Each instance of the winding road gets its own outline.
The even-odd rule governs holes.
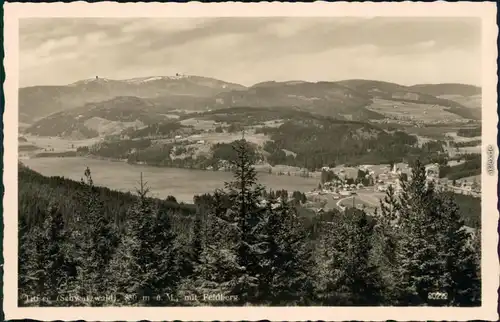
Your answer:
[[[340,199],[334,199],[332,195],[327,195],[327,203],[324,208],[327,209],[334,209],[345,210],[345,206],[341,205],[348,200],[354,198],[358,199],[364,203],[374,208],[378,207],[380,198],[385,194],[380,193],[368,192],[364,192],[358,191],[356,195],[344,197]]]

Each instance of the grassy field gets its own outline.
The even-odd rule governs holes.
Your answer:
[[[283,120],[269,120],[271,121],[266,121],[261,124],[251,126],[250,128],[260,128],[264,127],[271,128],[275,128],[279,127],[285,123],[285,121]]]
[[[436,140],[442,140],[446,139],[446,135],[450,130],[454,130],[456,128],[444,127],[424,127],[420,128],[416,127],[412,127],[410,128],[406,128],[405,130],[408,134],[417,135],[415,136]]]
[[[197,130],[214,130],[216,126],[218,123],[212,120],[207,120],[192,118],[191,118],[180,121],[181,125],[186,126],[192,126]]]
[[[455,131],[453,132],[447,132],[446,135],[454,141],[457,142],[466,142],[478,140],[481,140],[481,136],[471,137],[464,137],[457,135],[457,132]]]
[[[437,121],[454,121],[463,118],[455,114],[448,112],[445,107],[432,104],[425,104],[409,102],[398,102],[381,99],[374,99],[372,104],[368,108],[368,109],[381,114],[389,118],[406,119],[410,119],[427,123],[434,123]]]
[[[390,131],[396,130],[403,131],[411,135],[424,138],[428,140],[431,139],[436,140],[440,139],[441,140],[446,139],[446,134],[450,132],[455,132],[464,126],[451,125],[447,126],[429,126],[423,127],[411,126],[403,125],[395,123],[390,123],[386,124],[382,124],[378,125],[382,128]]]
[[[367,201],[366,196],[356,195],[358,196],[349,197],[342,200],[338,203],[344,207],[353,207],[353,203],[356,208],[363,208],[370,213],[373,213],[375,210],[375,208],[379,207],[378,198],[376,202],[369,199]]]
[[[232,181],[232,174],[228,172],[221,172],[168,168],[150,167],[110,161],[76,157],[72,158],[36,158],[23,160],[24,164],[46,176],[60,176],[79,181],[86,167],[90,167],[95,184],[122,191],[134,191],[138,184],[141,172],[143,172],[144,179],[155,196],[165,198],[170,195],[175,196],[178,201],[191,202],[194,195],[213,191],[217,188],[222,188],[225,181]],[[259,173],[259,182],[272,190],[284,189],[291,191],[299,190],[305,192],[317,187],[318,179],[295,176],[281,176]]]
[[[141,121],[137,120],[133,122],[115,121],[111,121],[103,118],[97,117],[92,117],[84,122],[84,125],[89,129],[96,131],[100,136],[111,135],[115,135],[119,134],[124,130],[130,128],[141,128],[145,126]]]
[[[481,145],[476,145],[478,146],[468,147],[463,147],[459,148],[459,152],[461,153],[465,153],[472,154],[470,153],[476,154],[480,154],[481,152]]]
[[[452,100],[459,103],[464,106],[470,108],[480,109],[482,106],[482,97],[479,93],[479,95],[468,96],[456,95],[441,95],[437,97]]]
[[[18,151],[21,153],[22,152],[31,152],[39,150],[41,150],[41,148],[35,145],[28,143],[22,143],[20,142],[18,147]]]
[[[175,119],[179,119],[180,117],[180,115],[172,114],[160,114],[168,118]]]
[[[42,137],[26,135],[22,135],[28,142],[19,142],[19,152],[24,156],[30,156],[38,152],[48,151],[50,152],[59,153],[69,151],[76,151],[77,147],[89,146],[99,141],[99,138],[95,138],[83,140],[77,140],[65,139],[57,137]],[[26,146],[35,146],[39,148],[38,150],[34,150],[23,148]]]
[[[461,161],[453,160],[449,160],[447,163],[448,166],[455,166],[465,163],[465,160],[459,160]]]
[[[457,135],[457,130],[470,127],[471,126],[459,126],[455,125],[445,126],[431,126],[425,127],[407,126],[403,126],[396,124],[384,124],[383,128],[387,130],[401,130],[417,137],[419,145],[420,145],[431,140],[441,140],[459,142],[466,142],[478,140],[482,140],[480,136],[474,137],[462,137]],[[448,154],[449,152],[451,157],[457,154],[470,153],[480,153],[481,145],[470,147],[462,147],[457,149],[455,148],[447,148]]]
[[[468,182],[470,183],[476,181],[479,185],[481,182],[481,175],[478,175],[474,176],[466,177],[456,180],[458,182]]]
[[[368,189],[365,191],[359,191],[357,197],[361,198],[365,202],[373,206],[378,206],[379,204],[379,200],[385,197],[385,193],[381,192],[369,191]]]
[[[445,149],[451,158],[452,157],[453,157],[460,154],[480,154],[481,152],[481,145],[476,145],[478,146],[466,147],[461,147],[457,149],[458,148],[449,147]]]

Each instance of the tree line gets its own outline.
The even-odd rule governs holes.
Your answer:
[[[458,142],[450,141],[450,146],[453,147],[457,148],[468,147],[473,147],[481,144],[481,140],[471,140],[473,141],[468,141]]]
[[[464,162],[453,166],[445,165],[441,165],[439,169],[439,176],[442,178],[447,178],[451,180],[456,180],[461,178],[473,176],[481,174],[481,170],[482,166],[481,161],[481,157],[480,153],[475,155],[470,155],[469,157],[465,158]]]
[[[361,210],[331,211],[306,221],[298,212],[298,208],[284,196],[284,192],[268,192],[258,181],[246,140],[233,143],[237,158],[232,161],[234,178],[221,189],[195,198],[194,206],[179,204],[172,197],[167,200],[151,199],[147,184],[141,181],[134,195],[103,190],[95,186],[89,168],[80,183],[60,178],[53,182],[27,169],[20,167],[19,248],[19,304],[45,306],[95,306],[118,305],[138,306],[241,305],[327,305],[331,306],[354,305],[394,306],[425,305],[480,306],[479,229],[473,237],[466,232],[456,204],[446,195],[439,192],[426,182],[424,168],[419,163],[414,167],[411,181],[403,180],[403,193],[397,197],[390,188],[378,211],[373,217]],[[431,295],[437,292],[444,295],[438,301]],[[71,199],[58,192],[71,193]],[[294,200],[303,198],[297,194]]]
[[[277,127],[269,127],[257,128],[255,132],[270,135],[271,140],[264,142],[263,153],[252,147],[256,158],[267,161],[271,166],[280,165],[286,165],[304,168],[310,171],[316,171],[326,166],[333,167],[337,164],[355,165],[364,164],[379,164],[395,162],[414,162],[418,159],[423,163],[436,163],[445,164],[448,158],[444,150],[445,141],[429,141],[419,146],[416,137],[400,131],[389,133],[381,131],[359,122],[344,122],[327,119],[313,119],[290,120]],[[181,151],[185,149],[185,142],[161,144],[147,138],[139,138],[133,139],[101,142],[93,146],[77,148],[79,153],[88,153],[106,158],[125,159],[131,163],[142,163],[154,166],[175,167],[198,169],[206,169],[210,167],[216,171],[221,165],[220,160],[230,161],[235,159],[235,154],[232,148],[232,143],[219,143],[211,147],[210,155],[195,156],[189,153],[181,158],[170,156],[172,150]],[[159,129],[155,125],[133,133],[151,134]],[[179,125],[174,122],[164,124],[169,131],[174,131]],[[340,138],[338,144],[331,144],[331,136]],[[294,152],[286,154],[285,150]]]
[[[481,127],[477,127],[473,128],[462,128],[456,131],[458,136],[467,137],[474,137],[481,136],[482,133],[480,132],[482,131]]]
[[[301,121],[288,121],[276,128],[266,127],[257,129],[255,133],[261,133],[269,135],[272,141],[265,142],[264,150],[270,154],[267,159],[271,165],[282,164],[307,168],[312,171],[337,164],[357,165],[362,164],[381,164],[393,162],[414,162],[417,158],[423,163],[430,163],[444,158],[443,141],[429,141],[419,147],[417,138],[402,131],[396,131],[392,133],[388,133],[361,123],[340,123],[327,119],[325,120]],[[285,154],[284,149],[295,152],[295,156]],[[332,144],[332,137],[338,138],[337,144]]]

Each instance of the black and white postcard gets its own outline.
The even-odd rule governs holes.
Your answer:
[[[497,188],[497,37],[495,3],[242,3],[200,4],[93,3],[5,3],[4,200],[4,308],[6,317],[51,320],[449,320],[497,320],[499,274]]]

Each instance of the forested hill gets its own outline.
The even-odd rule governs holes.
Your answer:
[[[259,143],[257,149],[261,159],[272,165],[286,165],[306,168],[312,171],[334,164],[380,164],[420,158],[428,163],[438,159],[443,149],[441,144],[432,145],[428,143],[420,148],[416,137],[400,131],[390,132],[366,123],[342,121],[326,119],[304,119],[302,120],[289,120],[278,126],[255,126],[250,134],[260,138],[266,135],[266,141]],[[213,144],[206,155],[198,155],[199,148],[194,131],[172,122],[165,126],[150,127],[129,133],[131,139],[100,142],[87,149],[88,153],[106,158],[125,159],[133,163],[141,162],[148,165],[163,166],[174,166],[205,169],[213,164],[214,151],[223,143]],[[161,129],[171,137],[171,132],[182,132],[186,135],[192,134],[193,139],[189,139],[185,142],[164,143],[163,139],[140,138]],[[234,137],[232,128],[240,129],[249,128],[248,123],[233,123],[228,127],[219,131],[227,130]],[[222,121],[231,119],[232,115],[217,115],[216,119]],[[220,159],[228,161],[230,154],[219,155]],[[182,159],[175,156],[176,152],[183,155]]]
[[[46,177],[20,164],[18,173],[19,195],[19,213],[20,217],[25,217],[29,222],[38,220],[37,216],[51,204],[57,206],[68,222],[72,222],[74,218],[70,218],[74,214],[81,213],[85,206],[81,198],[81,194],[84,187],[81,183],[62,177]],[[95,188],[103,203],[104,207],[103,215],[116,222],[121,224],[126,216],[128,209],[136,202],[138,197],[134,194],[117,191],[104,187],[95,186]],[[165,200],[153,199],[162,209],[169,212],[173,217],[177,217],[181,221],[183,217],[188,217],[196,213],[196,206],[188,204],[178,204],[172,196]],[[82,177],[84,177],[84,169],[81,169]]]
[[[172,100],[181,103],[186,101],[178,98],[183,97],[188,99],[188,106],[194,101],[198,102],[200,98],[209,97],[225,91],[246,89],[242,85],[226,82],[211,78],[195,76],[176,75],[178,76],[160,76],[136,78],[124,80],[116,80],[101,78],[82,80],[71,84],[59,86],[32,86],[19,89],[19,101],[20,121],[30,122],[53,113],[72,109],[86,104],[109,100],[121,96],[134,96],[140,98],[153,98],[155,102],[159,103]]]
[[[83,106],[52,114],[36,122],[26,129],[26,133],[42,136],[56,136],[77,138],[90,138],[100,136],[107,134],[116,134],[128,128],[137,128],[167,119],[161,114],[154,111],[154,105],[146,100],[130,96],[123,96],[100,102],[94,103],[88,103]]]
[[[443,83],[441,84],[420,84],[411,86],[410,88],[416,91],[437,97],[447,95],[452,95],[469,96],[480,95],[482,91],[480,87],[472,85],[465,84],[451,83]]]
[[[385,102],[408,102],[421,107],[423,116],[423,106],[431,104],[437,109],[443,108],[448,112],[456,114],[456,119],[470,118],[480,119],[460,101],[452,97],[448,98],[443,95],[438,97],[428,93],[450,92],[449,85],[423,86],[410,87],[392,83],[370,80],[361,80],[357,79],[334,82],[321,81],[317,82],[294,81],[276,82],[264,82],[248,87],[205,77],[191,76],[176,77],[155,77],[126,80],[95,79],[85,80],[64,86],[36,86],[19,89],[19,116],[21,121],[31,124],[52,114],[100,102],[111,101],[117,97],[134,96],[138,107],[147,103],[155,113],[169,113],[173,111],[202,111],[240,107],[277,107],[283,109],[298,109],[325,116],[331,116],[339,119],[368,121],[383,119],[388,112],[375,111],[372,107],[380,107],[380,98]],[[452,87],[452,93],[464,91],[467,95],[471,91],[467,86],[458,88]],[[97,115],[87,115],[91,117],[104,117]],[[419,109],[411,112],[419,114]],[[38,124],[50,128],[47,124]]]

